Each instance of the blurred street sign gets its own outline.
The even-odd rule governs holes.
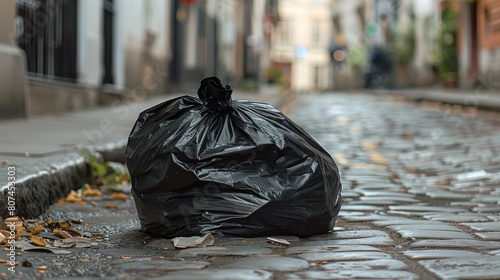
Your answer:
[[[305,58],[307,55],[307,48],[304,46],[303,45],[296,47],[295,52],[295,54],[296,58],[300,59],[301,58]]]

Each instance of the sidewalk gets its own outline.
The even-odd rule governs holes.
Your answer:
[[[381,94],[395,96],[402,96],[406,98],[417,102],[422,101],[427,101],[438,102],[456,105],[461,105],[467,107],[477,107],[478,109],[500,111],[500,91],[477,90],[449,89],[437,87],[435,88],[423,88],[407,89],[385,90],[365,90],[362,92],[366,93]]]
[[[2,205],[7,205],[5,190],[11,177],[15,178],[16,186],[16,208],[18,215],[26,217],[37,217],[46,211],[50,205],[66,195],[71,189],[78,188],[90,180],[90,171],[86,165],[82,156],[74,150],[77,145],[91,146],[107,161],[124,161],[123,155],[130,131],[140,112],[163,101],[180,96],[182,94],[160,95],[140,102],[122,102],[116,106],[45,116],[39,116],[28,119],[21,119],[0,121],[0,130],[2,134],[0,142],[0,190],[0,200]],[[246,99],[265,102],[279,107],[283,102],[275,92],[267,90],[259,94],[255,93],[233,92],[233,99]],[[1,207],[0,216],[8,216],[7,207]],[[193,96],[197,93],[188,93]]]

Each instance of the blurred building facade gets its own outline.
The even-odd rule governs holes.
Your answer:
[[[273,34],[270,56],[271,60],[270,78],[275,73],[281,73],[281,82],[296,91],[307,91],[327,89],[349,89],[367,86],[366,78],[373,68],[373,61],[378,54],[385,54],[387,62],[384,75],[380,75],[377,87],[386,88],[425,87],[431,86],[458,87],[469,89],[476,87],[496,88],[500,86],[500,1],[492,0],[418,0],[279,0],[280,19]]]
[[[328,48],[331,38],[332,30],[330,4],[330,0],[281,0],[278,5],[279,15],[279,20],[272,35],[270,51],[270,68],[268,74],[268,79],[273,79],[273,71],[278,73],[276,78],[270,82],[282,83],[295,91],[306,91],[327,89],[331,87],[330,74],[330,62]]]
[[[247,79],[258,82],[261,68],[266,67],[269,30],[265,22],[275,22],[277,15],[276,0],[178,0],[174,1],[154,0],[3,0],[0,9],[0,81],[3,86],[0,90],[0,118],[13,118],[68,111],[102,105],[117,104],[128,99],[139,99],[156,94],[180,91],[195,93],[199,82],[205,76],[217,75],[227,83],[238,84]]]
[[[460,3],[454,3],[450,1],[441,1],[440,6],[441,10],[450,7],[456,12],[458,20],[457,25],[457,49],[459,61],[458,68],[458,86],[465,87],[484,87],[495,90],[500,88],[500,1],[488,0],[478,0],[474,1],[464,1]]]

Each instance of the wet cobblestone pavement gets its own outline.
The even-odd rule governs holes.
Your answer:
[[[102,279],[395,279],[500,279],[500,114],[475,112],[461,108],[431,104],[424,106],[386,97],[357,94],[326,94],[299,97],[288,115],[312,135],[331,153],[339,165],[342,173],[344,203],[334,232],[305,238],[284,236],[292,245],[282,246],[272,244],[265,238],[228,238],[216,239],[214,245],[204,248],[174,249],[171,240],[153,238],[138,231],[139,225],[132,200],[116,201],[104,196],[97,200],[97,206],[65,204],[53,207],[43,218],[61,219],[74,218],[82,219],[87,230],[102,231],[108,235],[99,239],[95,248],[70,248],[71,254],[57,254],[27,251],[18,256],[19,261],[28,260],[34,267],[19,266],[14,275],[1,266],[0,273],[8,273],[8,279]],[[105,202],[118,204],[118,209],[106,209],[100,206]],[[35,268],[40,265],[49,266],[42,275]]]

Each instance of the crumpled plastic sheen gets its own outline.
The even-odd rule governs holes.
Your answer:
[[[219,79],[214,76],[201,80],[198,97],[184,96],[166,101],[141,112],[130,134],[125,152],[126,164],[132,179],[132,191],[142,229],[154,235],[167,238],[202,235],[210,233],[217,237],[224,236],[240,236],[244,237],[278,235],[310,236],[332,230],[342,203],[341,194],[342,187],[338,168],[331,156],[304,130],[271,105],[245,100],[231,100],[232,89],[228,86],[223,87]]]

